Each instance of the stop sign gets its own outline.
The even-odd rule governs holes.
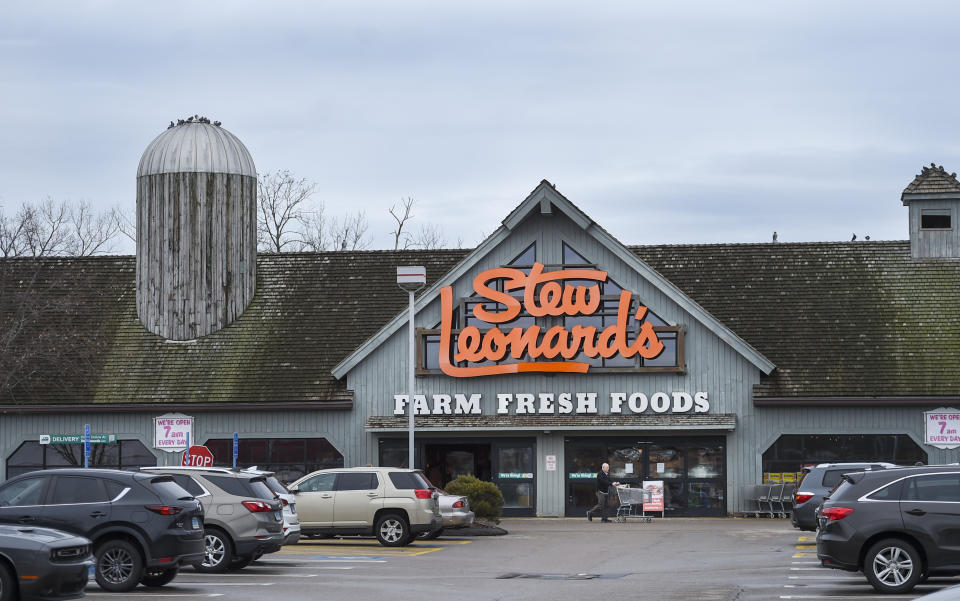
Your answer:
[[[187,460],[188,453],[184,453],[181,464],[183,466],[187,466],[208,467],[213,465],[213,454],[206,446],[200,445],[194,445],[189,448],[189,463]]]

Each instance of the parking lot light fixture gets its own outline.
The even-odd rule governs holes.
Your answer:
[[[397,266],[397,282],[399,287],[407,291],[409,296],[409,322],[408,389],[409,393],[408,400],[408,467],[414,468],[414,400],[416,351],[415,340],[415,320],[414,297],[415,292],[423,288],[426,283],[426,272],[424,266]]]

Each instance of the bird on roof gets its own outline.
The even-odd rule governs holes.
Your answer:
[[[774,231],[772,237],[772,242],[776,243],[778,240],[778,235],[776,231]]]
[[[170,122],[167,129],[169,129],[175,127],[175,125],[173,121],[170,121]]]
[[[214,121],[213,124],[214,125],[218,127],[221,126],[221,122],[219,121]]]
[[[856,241],[857,237],[857,236],[854,232],[851,239],[851,241]]]

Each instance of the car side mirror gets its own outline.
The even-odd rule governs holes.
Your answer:
[[[299,492],[299,488],[295,486],[293,487],[287,487],[288,491],[293,494],[295,495]]]

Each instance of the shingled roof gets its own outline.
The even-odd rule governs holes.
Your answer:
[[[960,261],[912,260],[908,241],[875,242],[787,243],[632,247],[635,253],[775,363],[778,369],[754,390],[754,399],[793,397],[917,397],[958,396],[960,389]]]
[[[95,357],[84,374],[39,374],[0,399],[0,406],[108,405],[112,407],[162,403],[216,406],[224,402],[236,406],[262,407],[264,403],[342,408],[350,406],[353,394],[329,373],[333,366],[406,306],[407,295],[395,285],[397,264],[425,265],[429,284],[451,269],[467,252],[460,250],[381,252],[377,251],[266,255],[258,256],[257,293],[251,304],[234,324],[209,336],[186,342],[167,341],[145,330],[137,319],[135,297],[135,257],[58,258],[6,260],[26,274],[39,264],[36,272],[41,281],[32,286],[46,294],[65,294],[77,298],[84,314],[77,326],[86,331],[94,319],[113,324],[103,335],[111,337],[104,354]],[[11,284],[29,285],[30,278],[10,278]],[[63,282],[54,291],[45,282]]]
[[[39,374],[0,398],[0,406],[53,410],[64,405],[119,407],[156,403],[210,406],[262,407],[265,402],[279,405],[347,408],[353,393],[329,371],[403,309],[407,298],[395,285],[395,266],[406,264],[426,265],[430,285],[466,257],[468,250],[350,252],[259,255],[257,295],[237,322],[210,336],[182,343],[168,342],[146,331],[136,319],[134,257],[110,257],[7,260],[4,266],[37,273],[40,296],[69,295],[77,308],[70,323],[81,330],[96,330],[108,342],[81,373]],[[960,395],[960,260],[911,260],[908,242],[802,243],[638,246],[630,250],[776,364],[777,369],[755,389],[755,399],[936,397]],[[6,286],[26,285],[27,278],[13,278]]]
[[[943,167],[932,164],[928,167],[923,167],[921,172],[904,190],[901,197],[903,204],[909,204],[910,199],[931,197],[927,195],[936,195],[933,197],[953,197],[960,198],[960,183],[957,179],[956,173],[947,173]]]

